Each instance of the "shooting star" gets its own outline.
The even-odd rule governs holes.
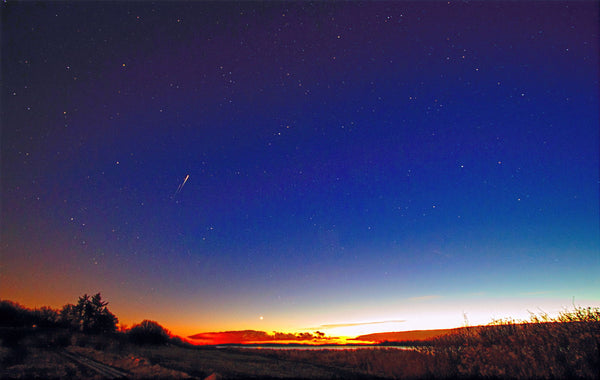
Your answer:
[[[189,178],[189,173],[184,179],[183,181],[178,187],[176,191],[173,196],[177,195],[182,189],[186,183]]]

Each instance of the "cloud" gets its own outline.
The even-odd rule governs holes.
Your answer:
[[[331,339],[320,332],[310,333],[288,333],[274,332],[271,334],[263,331],[249,330],[241,331],[208,332],[196,334],[188,337],[198,343],[203,344],[229,344],[231,343],[240,344],[291,341],[307,341],[320,342]]]
[[[367,325],[383,324],[388,323],[398,323],[407,322],[404,320],[387,320],[385,321],[376,321],[368,322],[350,323],[328,324],[321,325],[320,327],[316,328],[317,329],[324,328],[322,329],[330,328],[349,327]]]
[[[533,296],[546,294],[550,293],[547,291],[535,291],[531,292],[523,292],[519,294],[522,296]]]
[[[414,301],[423,301],[435,299],[442,297],[438,295],[425,295],[427,296],[422,296],[409,298],[409,300]]]
[[[368,334],[359,336],[352,340],[361,341],[379,342],[390,341],[399,341],[422,340],[426,340],[445,334],[449,333],[453,329],[438,329],[434,330],[418,330],[398,332],[388,332]]]
[[[467,296],[475,297],[484,296],[486,295],[486,292],[480,291],[481,292],[476,292],[467,294]]]

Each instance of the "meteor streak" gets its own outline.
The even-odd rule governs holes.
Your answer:
[[[183,187],[186,183],[189,178],[189,173],[184,179],[183,181],[178,187],[175,193],[174,192],[174,196],[180,192],[181,191]]]

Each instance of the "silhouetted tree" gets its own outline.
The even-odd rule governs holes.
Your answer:
[[[69,327],[75,329],[79,329],[79,318],[73,304],[65,304],[59,313],[59,323],[64,327]]]
[[[108,302],[102,301],[101,294],[98,293],[91,297],[85,294],[79,298],[77,305],[68,304],[64,306],[60,313],[60,319],[63,324],[83,332],[94,333],[99,333],[114,332],[117,328],[118,318],[107,309]]]
[[[57,327],[59,320],[59,315],[57,311],[49,307],[45,306],[39,309],[32,310],[22,306],[17,303],[10,301],[0,301],[0,326],[7,327],[31,327],[35,326],[42,327]]]
[[[43,308],[33,310],[32,314],[33,316],[34,322],[37,326],[42,327],[56,327],[59,323],[59,312],[49,307],[44,306]]]
[[[4,300],[6,301],[0,301],[0,326],[7,327],[20,327],[31,326],[33,323],[33,317],[31,311],[17,303],[10,301]]]
[[[137,344],[145,344],[162,345],[168,343],[170,339],[170,332],[155,321],[144,320],[139,324],[135,325],[129,330],[128,334],[131,341]]]

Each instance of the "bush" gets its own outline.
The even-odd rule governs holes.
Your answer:
[[[14,302],[5,300],[0,300],[0,327],[31,327],[34,323],[34,318],[32,314],[32,311]]]
[[[139,324],[134,326],[129,330],[128,335],[130,339],[133,343],[144,345],[163,345],[169,342],[171,333],[155,321],[145,320]]]

